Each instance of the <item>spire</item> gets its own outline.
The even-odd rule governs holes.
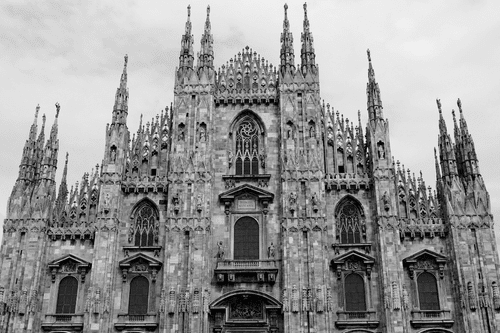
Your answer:
[[[463,114],[462,106],[460,98],[457,101],[457,105],[459,109],[460,116],[459,123],[459,134],[457,137],[460,139],[456,139],[457,145],[456,149],[457,151],[457,155],[461,156],[460,162],[461,176],[465,178],[474,178],[478,175],[480,175],[478,164],[478,161],[472,136],[468,131],[467,123]]]
[[[63,210],[66,203],[68,194],[67,183],[67,177],[68,161],[69,155],[67,152],[66,155],[65,164],[61,181],[59,188],[58,195],[56,201],[56,214],[59,215],[62,211]]]
[[[199,54],[198,64],[198,68],[207,67],[213,69],[213,58],[214,60],[213,51],[213,37],[211,33],[210,12],[210,6],[207,6],[207,15],[205,25],[204,32],[201,39],[201,50]]]
[[[304,75],[309,71],[316,69],[315,62],[315,55],[313,43],[313,37],[310,31],[310,26],[309,21],[307,15],[307,5],[305,2],[303,6],[304,10],[303,32],[301,35],[302,48],[301,49],[301,65],[302,71]]]
[[[284,6],[284,14],[283,31],[281,35],[281,50],[280,54],[281,64],[281,72],[284,73],[287,71],[293,72],[295,69],[294,61],[293,38],[291,31],[290,33],[290,28],[288,19],[287,14],[288,5],[286,3]]]
[[[181,42],[181,48],[179,60],[179,70],[193,69],[193,61],[194,59],[193,46],[192,25],[190,19],[191,11],[191,7],[189,4],[187,8],[188,10],[188,15],[185,27],[185,33],[182,37]]]
[[[446,177],[450,177],[458,174],[456,161],[454,149],[451,139],[450,135],[447,133],[447,129],[445,121],[442,115],[441,103],[439,99],[436,99],[436,101],[439,113],[439,131],[440,133],[438,137],[440,159],[443,178]]]
[[[124,57],[124,66],[120,81],[120,85],[116,92],[113,113],[112,123],[118,123],[125,124],[128,112],[128,104],[129,92],[127,86],[127,71],[128,57],[127,53]]]
[[[380,90],[378,84],[375,79],[375,75],[371,60],[371,55],[369,49],[367,49],[367,54],[369,65],[368,72],[367,95],[367,107],[369,115],[369,121],[379,120],[383,120],[383,108],[380,94]]]

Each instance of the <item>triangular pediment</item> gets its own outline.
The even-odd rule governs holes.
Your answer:
[[[91,263],[87,261],[72,254],[66,254],[68,255],[63,256],[48,263],[49,268],[58,268],[68,263],[73,263],[74,266],[78,268],[90,268],[91,264]]]
[[[426,249],[419,251],[412,255],[402,260],[405,264],[409,264],[414,263],[420,260],[431,257],[432,258],[438,263],[445,263],[447,260],[446,256],[440,254],[430,250]]]
[[[333,259],[332,260],[332,264],[335,265],[341,265],[350,260],[353,261],[361,261],[366,265],[370,265],[374,264],[375,260],[375,258],[366,254],[360,252],[355,250],[351,250]]]
[[[249,194],[253,196],[258,198],[259,201],[266,201],[270,204],[274,198],[274,194],[263,189],[258,187],[253,186],[248,184],[243,185],[239,186],[222,193],[219,196],[219,200],[222,202],[230,202],[234,201],[236,197],[245,194]]]
[[[138,253],[130,257],[124,259],[119,262],[119,267],[124,268],[128,268],[137,263],[140,262],[147,264],[150,267],[156,267],[158,268],[162,266],[162,262],[146,255],[142,253]]]

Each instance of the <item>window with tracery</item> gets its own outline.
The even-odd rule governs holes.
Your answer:
[[[236,175],[255,175],[259,173],[259,131],[255,122],[249,118],[245,118],[240,124],[236,132],[236,158],[235,162],[236,170]]]
[[[233,240],[234,246],[234,251],[233,258],[236,260],[259,260],[259,226],[257,222],[254,218],[248,217],[242,217],[235,223],[234,228],[234,236]]]
[[[143,276],[138,276],[131,280],[130,284],[129,303],[129,314],[134,315],[142,315],[147,314],[148,310],[149,290],[149,282],[147,278]]]
[[[362,233],[361,218],[359,210],[357,206],[353,202],[349,201],[344,203],[340,209],[337,216],[337,234],[341,244],[357,244],[361,243],[362,237]]]
[[[153,246],[156,237],[155,234],[155,213],[153,207],[147,204],[140,207],[136,214],[134,232],[131,238],[134,240],[134,246]]]
[[[57,300],[56,311],[57,314],[73,314],[75,313],[77,297],[78,281],[75,277],[69,276],[64,278],[60,281]]]

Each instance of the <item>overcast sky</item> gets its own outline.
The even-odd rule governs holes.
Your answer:
[[[69,152],[69,184],[73,184],[103,159],[106,122],[110,122],[115,93],[123,66],[123,54],[129,54],[128,81],[130,92],[128,126],[133,133],[137,130],[141,113],[149,120],[173,100],[174,75],[187,14],[186,6],[191,3],[195,53],[199,48],[208,3],[210,4],[216,68],[220,66],[248,45],[274,65],[278,65],[284,2],[276,1],[94,1],[4,1],[0,5],[0,154],[0,220],[4,220],[8,198],[18,174],[18,167],[37,103],[47,116],[47,136],[54,119],[56,102],[60,102],[59,131],[60,144],[58,182],[61,176],[65,153]],[[500,36],[500,1],[371,1],[324,1],[308,2],[308,14],[320,71],[321,97],[350,119],[356,120],[358,109],[362,111],[362,122],[366,124],[367,47],[370,51],[384,106],[384,116],[390,120],[391,147],[394,157],[415,173],[422,171],[427,184],[435,188],[433,149],[437,145],[438,115],[435,99],[440,97],[449,132],[452,128],[451,109],[457,109],[456,99],[461,98],[466,119],[475,142],[480,168],[490,194],[492,210],[497,219],[500,215],[500,140],[497,128],[500,123],[500,70]],[[300,36],[303,18],[302,1],[288,1],[288,14],[294,38],[296,62],[300,62]]]

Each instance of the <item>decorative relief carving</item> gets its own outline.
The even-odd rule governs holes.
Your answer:
[[[200,311],[200,290],[197,288],[195,288],[193,295],[192,308],[192,312],[195,313],[199,313]]]
[[[60,268],[60,272],[63,273],[76,273],[77,269],[77,263],[71,260],[67,260]]]
[[[392,284],[392,302],[393,306],[392,309],[397,311],[401,309],[401,299],[399,291],[399,287],[396,281],[393,281]]]
[[[309,311],[309,308],[307,290],[306,288],[302,288],[302,296],[301,300],[302,306],[302,311]]]
[[[19,303],[19,307],[18,312],[19,314],[23,314],[27,313],[28,297],[28,292],[25,288],[21,293]]]
[[[327,310],[328,312],[332,312],[333,310],[333,299],[331,289],[330,287],[327,287],[326,292],[327,306]]]
[[[166,292],[164,288],[162,288],[160,294],[160,302],[159,311],[160,313],[164,313],[166,309]]]
[[[299,296],[298,291],[296,285],[293,285],[292,288],[292,303],[291,308],[292,312],[296,312],[295,313],[299,311]]]
[[[210,297],[210,291],[207,289],[205,289],[203,293],[203,308],[204,312],[208,313],[209,311]]]
[[[87,313],[91,311],[92,303],[93,288],[91,287],[90,286],[87,290],[85,304],[84,311]]]
[[[288,292],[286,288],[284,290],[283,288],[281,295],[281,299],[283,306],[283,312],[288,312],[289,310],[289,303]]]
[[[406,310],[408,310],[410,305],[409,302],[409,295],[407,289],[405,285],[403,285],[402,294],[403,308]]]
[[[320,313],[320,312],[324,312],[324,301],[323,288],[324,287],[320,286],[316,289],[316,311]]]
[[[171,314],[175,313],[176,299],[176,293],[174,288],[172,286],[169,292],[168,307],[168,313]]]
[[[493,306],[495,310],[500,310],[500,293],[498,285],[496,282],[492,282],[492,286],[493,302]]]
[[[478,285],[479,297],[479,306],[482,308],[489,308],[490,306],[490,298],[488,293],[483,283],[480,282]]]
[[[140,258],[140,259],[134,262],[131,266],[130,271],[133,272],[142,272],[140,273],[148,272],[148,270],[149,266],[147,262]]]
[[[476,297],[473,284],[471,283],[473,282],[469,282],[467,286],[467,291],[469,307],[470,310],[475,311],[477,307]]]
[[[230,304],[229,309],[229,318],[232,319],[242,320],[243,319],[256,319],[263,318],[263,306],[262,302],[258,298],[247,295],[243,295],[234,298],[236,299]]]

